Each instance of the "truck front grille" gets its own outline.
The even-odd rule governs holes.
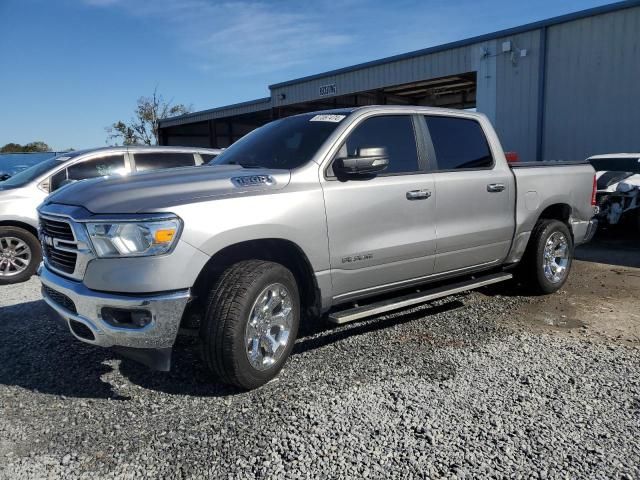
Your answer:
[[[67,223],[63,221],[57,221],[46,218],[40,217],[40,226],[42,234],[46,235],[52,238],[55,238],[60,240],[73,241],[75,240],[71,226]]]
[[[74,250],[76,249],[76,240],[71,226],[68,222],[60,220],[54,220],[44,217],[40,217],[40,238],[43,248],[43,252],[46,262],[53,268],[59,271],[70,275],[75,272],[78,256]]]
[[[77,310],[74,302],[67,296],[43,284],[43,294],[52,301],[58,305],[64,308],[74,314],[77,314]]]
[[[44,244],[44,255],[50,265],[56,269],[69,274],[73,274],[75,270],[75,266],[77,261],[77,254],[75,253],[59,250],[53,247]]]

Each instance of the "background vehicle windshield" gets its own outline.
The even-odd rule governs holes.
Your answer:
[[[4,181],[0,182],[0,188],[11,188],[22,187],[46,173],[53,170],[71,157],[68,155],[61,155],[41,162],[17,173],[15,175]]]
[[[308,114],[283,119],[272,122],[254,131],[240,140],[224,151],[209,164],[214,165],[236,164],[247,168],[294,169],[310,161],[313,156],[329,136],[346,116],[333,114],[327,115]]]

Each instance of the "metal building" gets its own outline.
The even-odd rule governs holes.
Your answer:
[[[576,160],[600,153],[640,150],[640,0],[611,4],[485,35],[272,85],[269,97],[171,118],[160,121],[161,144],[225,147],[253,129],[271,120],[297,113],[330,108],[378,104],[408,104],[478,109],[489,117],[497,129],[505,149],[518,152],[521,160]]]

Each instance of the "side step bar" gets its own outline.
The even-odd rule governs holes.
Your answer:
[[[501,272],[480,277],[452,284],[446,285],[415,293],[345,310],[334,312],[330,314],[328,318],[330,322],[337,324],[342,324],[358,320],[375,315],[384,313],[416,305],[440,298],[485,286],[505,281],[510,279],[514,276],[510,273]]]

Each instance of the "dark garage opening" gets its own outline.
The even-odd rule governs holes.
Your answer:
[[[476,108],[477,77],[475,71],[456,75],[390,86],[379,89],[323,98],[306,102],[265,109],[253,112],[165,127],[161,127],[160,143],[165,145],[225,148],[246,134],[272,120],[297,114],[320,110],[375,105],[414,105],[464,109]]]

